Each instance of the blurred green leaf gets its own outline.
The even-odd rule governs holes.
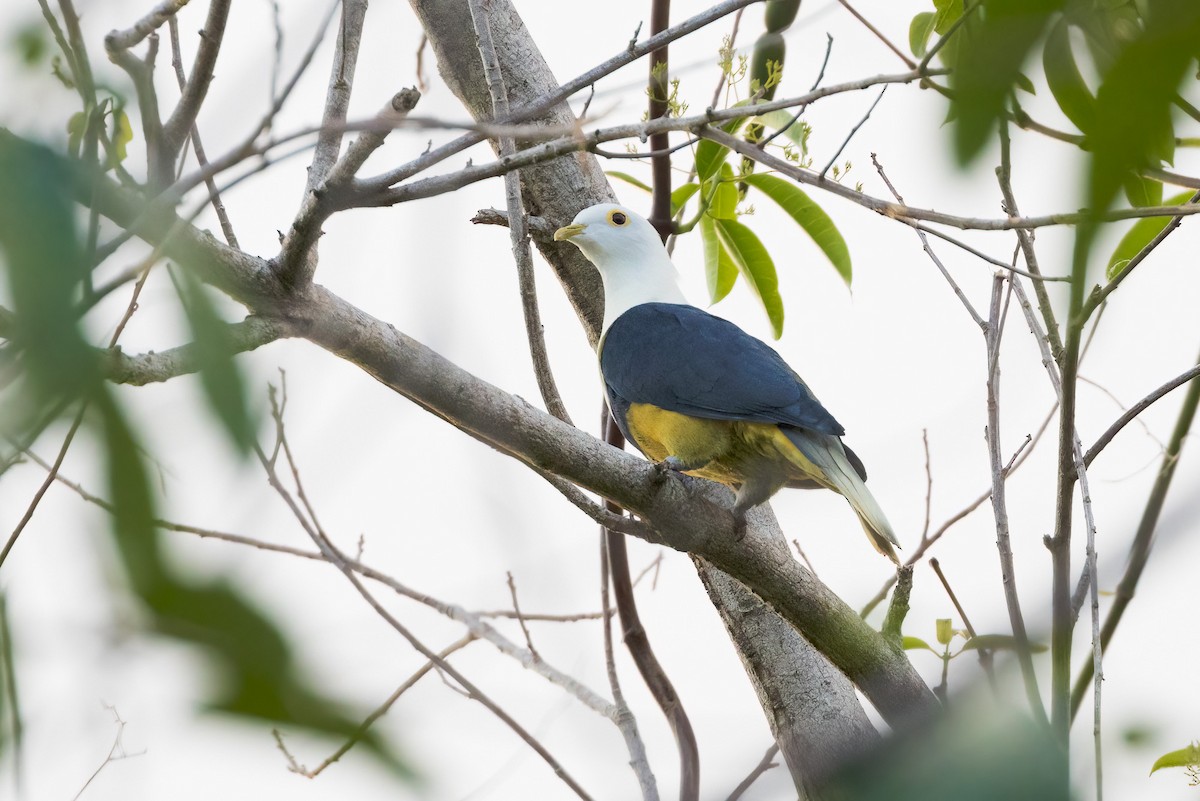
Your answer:
[[[904,635],[902,641],[902,646],[904,650],[914,650],[925,649],[937,654],[940,653],[934,649],[926,642],[922,639],[914,636]]]
[[[1154,166],[1173,157],[1172,103],[1179,85],[1187,74],[1200,38],[1200,4],[1190,0],[1159,0],[1149,6],[1144,25],[1120,50],[1097,91],[1095,125],[1087,140],[1093,154],[1089,176],[1088,207],[1098,214],[1108,209],[1127,174],[1146,166]]]
[[[17,754],[17,760],[21,759],[23,731],[16,680],[14,652],[15,648],[12,639],[7,596],[4,592],[0,592],[0,753],[4,752],[10,741]]]
[[[1031,79],[1030,79],[1023,73],[1018,73],[1016,80],[1016,87],[1032,95],[1036,95],[1036,89]]]
[[[1048,85],[1061,111],[1080,131],[1087,133],[1094,126],[1095,100],[1079,70],[1072,51],[1069,26],[1065,18],[1060,18],[1051,28],[1043,50],[1043,65]]]
[[[801,148],[802,155],[807,155],[807,142],[810,129],[807,123],[796,119],[794,113],[783,110],[779,110],[761,115],[755,118],[764,125],[778,131],[782,129],[782,135]]]
[[[711,303],[716,303],[726,297],[736,283],[738,270],[717,235],[713,218],[705,214],[701,218],[698,224],[704,251],[706,282]]]
[[[1066,761],[1046,727],[990,704],[959,696],[948,713],[943,714],[917,734],[889,738],[865,758],[851,763],[822,790],[825,797],[858,801],[1066,801],[1070,798]]]
[[[163,563],[159,538],[155,523],[155,504],[141,452],[133,433],[110,390],[102,387],[94,401],[101,414],[106,446],[108,484],[114,519],[113,533],[126,573],[135,592],[145,600],[151,601],[164,591],[169,591],[172,582]]]
[[[1166,753],[1158,758],[1153,765],[1150,772],[1152,774],[1160,769],[1170,767],[1190,767],[1200,765],[1200,746],[1192,744],[1186,747]]]
[[[95,401],[103,416],[108,458],[108,475],[115,518],[114,535],[129,583],[151,614],[153,631],[201,648],[213,672],[216,686],[207,708],[241,716],[302,727],[321,734],[347,738],[359,728],[359,718],[345,706],[305,680],[279,627],[237,591],[222,581],[196,582],[175,574],[164,558],[161,537],[155,525],[154,499],[140,449],[112,394],[104,390]],[[411,776],[410,768],[375,733],[368,732],[361,744],[398,775]]]
[[[1124,269],[1126,265],[1170,223],[1171,217],[1149,217],[1138,220],[1122,238],[1110,257],[1106,269],[1106,279],[1111,280]],[[1193,192],[1184,192],[1171,197],[1165,201],[1165,205],[1179,205],[1187,202],[1192,196]]]
[[[228,325],[219,316],[206,290],[188,269],[171,272],[179,277],[177,288],[192,330],[200,378],[209,404],[242,454],[248,454],[254,445],[256,427],[249,414],[243,380],[234,359],[235,350],[228,334]]]
[[[124,161],[127,156],[127,144],[133,140],[133,133],[129,118],[123,108],[118,107],[113,110],[113,132],[111,138],[113,148],[112,157],[108,168],[114,167]]]
[[[611,178],[618,179],[649,193],[652,192],[652,187],[628,173],[619,171],[605,171],[605,174]]]
[[[0,248],[4,251],[15,322],[11,338],[24,352],[23,364],[29,375],[36,402],[42,403],[85,396],[101,382],[96,353],[81,336],[74,309],[76,291],[85,269],[83,252],[76,232],[71,179],[60,157],[45,149],[0,130]]]
[[[1132,206],[1141,207],[1157,206],[1162,204],[1163,186],[1161,182],[1145,178],[1136,174],[1130,174],[1125,177],[1123,184],[1126,196]]]
[[[745,182],[763,192],[789,214],[813,240],[826,256],[848,286],[852,279],[852,262],[847,244],[829,216],[794,183],[772,174],[756,174],[745,178]]]
[[[923,58],[927,51],[929,38],[932,34],[937,15],[933,12],[922,12],[914,16],[909,26],[909,43],[911,52],[918,58]]]
[[[745,277],[762,304],[771,323],[774,337],[778,339],[783,332],[784,314],[783,303],[779,294],[776,268],[768,252],[759,239],[748,227],[734,220],[716,219],[715,228],[720,241],[741,273]]]
[[[26,67],[35,65],[44,59],[49,49],[46,26],[40,22],[30,22],[17,29],[12,38],[12,43],[19,55],[20,59]]]
[[[940,645],[948,645],[953,637],[954,633],[951,619],[936,619],[936,638]]]
[[[1034,45],[1041,37],[1053,14],[1061,7],[1063,0],[983,0],[982,9],[973,16],[973,20],[959,29],[955,36],[961,39],[950,81],[954,94],[952,102],[957,114],[954,126],[955,151],[960,164],[968,164],[979,154],[995,132],[998,119],[1003,115],[1008,97],[1019,81],[1022,67]]]
[[[1017,646],[1016,639],[1010,635],[984,634],[970,638],[964,645],[962,650],[1015,650]],[[1037,643],[1030,643],[1029,650],[1034,653],[1041,653],[1047,650],[1047,646]]]
[[[700,184],[693,182],[689,182],[673,190],[671,194],[671,216],[674,217],[684,206],[691,197],[700,189]]]

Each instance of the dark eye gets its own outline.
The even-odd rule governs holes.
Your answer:
[[[610,219],[613,224],[619,226],[625,225],[627,221],[627,215],[619,211],[615,211],[610,215]]]

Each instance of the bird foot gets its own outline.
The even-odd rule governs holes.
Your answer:
[[[654,463],[656,474],[656,483],[661,485],[668,481],[671,477],[680,475],[683,467],[682,463],[677,457],[669,456],[665,459]]]

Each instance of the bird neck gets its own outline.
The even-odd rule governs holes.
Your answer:
[[[605,292],[605,311],[602,332],[606,332],[615,320],[628,310],[639,305],[656,302],[678,304],[689,303],[679,286],[677,272],[664,250],[661,260],[657,259],[651,263],[644,262],[608,271],[603,275]]]

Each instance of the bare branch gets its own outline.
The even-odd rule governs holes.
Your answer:
[[[163,126],[163,147],[159,162],[151,166],[151,185],[159,187],[170,185],[174,170],[174,163],[195,121],[212,80],[216,61],[219,53],[232,0],[211,0],[207,20],[200,34],[200,42],[187,84],[176,107]]]
[[[929,243],[924,230],[916,228],[917,233],[922,243],[924,250],[941,273],[973,320],[979,327],[987,329],[985,323],[966,297],[962,290],[933,250]],[[899,203],[904,204],[903,198],[888,178],[876,156],[873,152],[871,155],[872,161],[880,176]]]
[[[540,393],[548,411],[563,422],[572,423],[557,386],[549,361],[537,297],[532,257],[526,223],[519,173],[514,170],[505,174],[504,181],[511,245],[517,269],[519,290],[526,331],[526,336]],[[491,27],[480,0],[467,0],[471,15],[495,117],[502,120],[510,115],[507,89],[492,39]],[[516,152],[515,142],[511,136],[501,136],[498,140],[498,151],[502,159]]]
[[[135,46],[160,27],[170,19],[174,18],[178,11],[188,4],[189,0],[162,0],[153,10],[128,28],[121,30],[115,29],[106,35],[104,42],[106,50],[127,50]]]
[[[631,755],[631,765],[638,780],[644,801],[658,801],[659,796],[655,777],[650,767],[644,744],[637,727],[636,720],[624,697],[616,670],[613,643],[611,619],[613,612],[609,598],[610,576],[607,532],[602,530],[600,536],[600,560],[601,600],[603,619],[603,635],[606,673],[617,710],[617,721]]]
[[[751,771],[734,789],[728,797],[726,801],[738,801],[759,777],[768,770],[776,766],[774,759],[780,749],[778,744],[772,744],[766,751],[761,760]]]
[[[1040,723],[1047,724],[1046,715],[1041,699],[1016,583],[1006,500],[1006,478],[1001,455],[999,411],[999,372],[998,361],[1003,319],[1001,315],[1001,299],[1005,278],[998,272],[993,281],[989,318],[984,329],[988,370],[987,377],[987,416],[986,437],[992,477],[991,500],[994,514],[1003,590],[1030,709]]]
[[[345,122],[349,105],[367,7],[367,0],[343,0],[341,22],[336,40],[321,129],[307,177],[306,194],[311,193],[324,182],[339,155],[342,138],[341,124]]]
[[[1132,406],[1115,421],[1097,440],[1084,456],[1083,463],[1085,467],[1089,466],[1099,454],[1109,443],[1117,433],[1155,402],[1177,388],[1200,376],[1200,365],[1197,365],[1168,381]]]
[[[107,378],[114,383],[138,386],[166,381],[176,377],[197,372],[200,368],[196,344],[191,343],[159,352],[150,352],[138,355],[128,355],[118,349],[105,352],[103,359],[103,369]],[[230,324],[224,328],[224,338],[229,345],[231,354],[250,351],[292,334],[285,320],[251,315],[241,322]]]

